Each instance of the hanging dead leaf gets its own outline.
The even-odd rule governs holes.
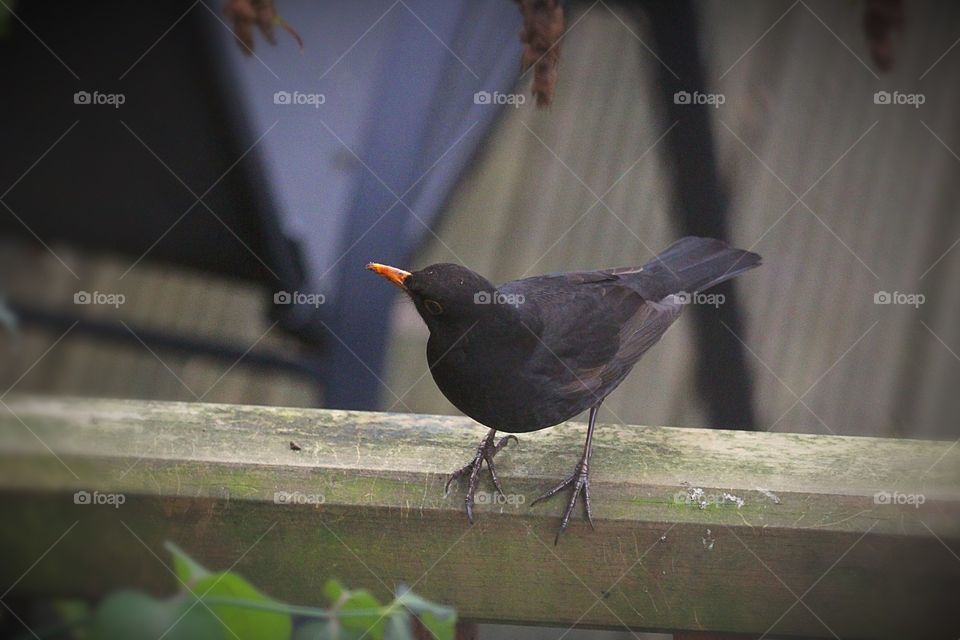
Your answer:
[[[531,90],[538,107],[543,108],[549,106],[553,98],[558,78],[558,69],[560,52],[559,41],[565,29],[565,22],[563,9],[558,0],[517,0],[524,22],[520,37],[523,46],[521,65],[524,72],[533,67],[533,77]]]
[[[253,54],[255,44],[254,37],[254,29],[258,28],[266,40],[272,45],[276,43],[274,29],[278,25],[292,36],[298,44],[299,49],[303,50],[303,41],[299,34],[276,11],[273,0],[227,0],[223,10],[224,15],[233,22],[233,32],[243,53],[248,56]]]

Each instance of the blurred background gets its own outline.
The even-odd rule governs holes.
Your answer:
[[[497,282],[548,272],[642,264],[683,234],[711,235],[763,254],[764,266],[722,289],[722,306],[693,306],[602,407],[601,422],[943,439],[960,437],[960,287],[960,92],[960,4],[932,2],[825,1],[569,2],[552,106],[538,110],[529,92],[533,74],[521,72],[521,11],[509,0],[359,0],[348,3],[276,1],[276,9],[304,42],[278,28],[274,47],[257,31],[250,48],[238,46],[231,17],[219,3],[197,1],[60,3],[3,0],[0,4],[0,79],[6,88],[0,103],[0,389],[6,392],[444,413],[457,413],[432,382],[425,358],[426,329],[407,300],[363,268],[371,259],[412,270],[437,262],[461,263]]]

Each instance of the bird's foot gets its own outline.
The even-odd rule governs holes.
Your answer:
[[[497,492],[502,496],[504,495],[501,484],[495,470],[493,459],[497,452],[504,448],[511,439],[518,443],[518,438],[512,435],[508,435],[495,441],[496,430],[491,429],[477,449],[477,453],[473,460],[450,476],[445,485],[445,496],[449,494],[450,484],[464,476],[468,476],[468,485],[465,499],[466,511],[469,522],[473,524],[473,509],[476,491],[479,481],[479,475],[483,462],[486,462]]]
[[[532,502],[531,507],[551,497],[561,491],[568,488],[572,489],[568,503],[561,520],[561,525],[554,540],[556,545],[561,535],[568,525],[572,513],[576,505],[579,494],[583,493],[587,519],[592,529],[593,527],[589,488],[589,466],[587,460],[581,460],[572,474],[555,487]]]

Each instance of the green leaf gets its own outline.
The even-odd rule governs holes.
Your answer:
[[[327,620],[322,622],[311,622],[300,626],[293,635],[292,640],[339,640],[335,634],[335,627]]]
[[[368,640],[372,635],[366,633],[366,629],[362,630],[356,629],[345,629],[339,624],[332,621],[325,621],[323,622],[311,622],[298,627],[293,636],[292,640]]]
[[[410,613],[402,607],[398,607],[391,614],[388,621],[386,632],[386,640],[414,640],[412,629],[412,621]]]
[[[417,595],[406,587],[401,586],[398,590],[396,598],[398,602],[414,613],[417,614],[428,612],[440,618],[449,618],[456,619],[456,613],[453,608],[435,603]]]
[[[402,605],[417,615],[420,621],[432,634],[438,640],[453,640],[455,635],[456,613],[454,609],[434,603],[415,594],[405,586],[401,586],[397,591],[396,602]]]
[[[417,615],[424,627],[428,629],[436,640],[454,640],[456,628],[456,618],[444,618],[438,617],[428,611]]]
[[[336,580],[330,578],[326,583],[323,589],[323,595],[327,598],[331,605],[337,605],[341,597],[345,590],[343,586]]]
[[[179,598],[161,601],[139,591],[123,590],[106,597],[95,612],[89,631],[89,640],[155,640],[162,636],[166,640],[194,640],[201,638],[212,640],[224,640],[224,628],[203,605],[192,606],[194,602]]]
[[[185,552],[172,542],[167,541],[164,546],[171,554],[173,558],[174,570],[178,578],[185,584],[189,586],[206,577],[212,573],[190,557]]]
[[[359,632],[372,640],[383,640],[384,636],[385,620],[378,612],[374,611],[369,614],[338,618],[341,628],[346,632]],[[336,608],[336,612],[344,612],[361,610],[376,610],[381,608],[381,604],[367,590],[345,591],[341,606]]]
[[[238,606],[223,604],[211,604],[210,607],[218,619],[230,630],[225,632],[227,637],[239,640],[288,640],[292,632],[292,620],[289,614],[262,610],[242,608]],[[241,576],[234,573],[225,572],[209,575],[196,582],[193,591],[199,598],[228,598],[248,601],[255,603],[272,603],[272,600],[260,592]]]

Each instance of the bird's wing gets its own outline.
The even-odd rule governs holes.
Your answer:
[[[646,299],[612,273],[586,272],[544,277],[520,282],[525,286],[509,288],[522,292],[533,303],[526,313],[537,316],[532,325],[541,345],[531,363],[538,374],[549,377],[560,394],[594,396],[595,401],[601,399],[621,381],[640,358],[656,342],[679,315],[683,305],[671,297],[657,303]]]
[[[616,347],[614,353],[606,361],[593,366],[574,369],[575,377],[559,387],[563,393],[575,393],[580,392],[601,399],[611,392],[627,375],[640,358],[659,340],[679,315],[683,307],[678,302],[670,301],[659,302],[644,301],[634,316],[621,326],[616,336]]]

